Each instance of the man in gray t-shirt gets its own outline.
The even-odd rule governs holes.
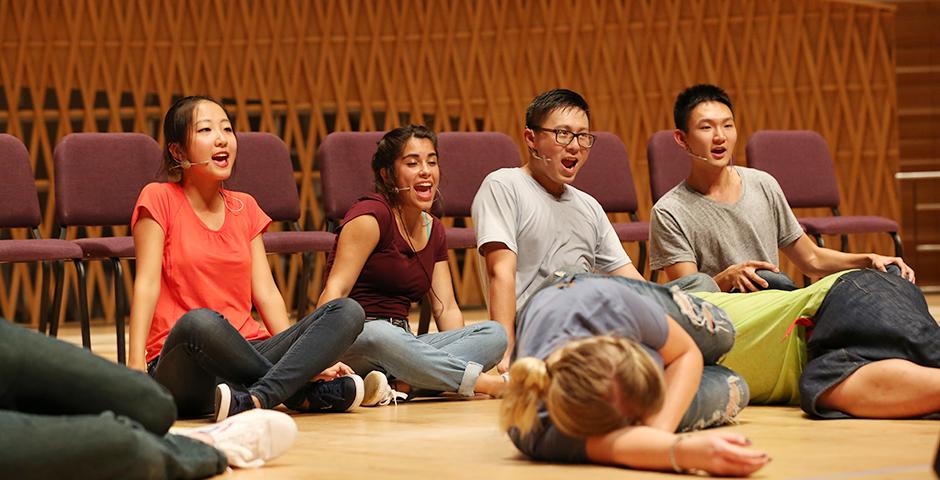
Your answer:
[[[651,222],[651,269],[663,269],[669,279],[675,279],[699,272],[711,275],[722,291],[752,291],[769,287],[769,283],[757,273],[763,270],[779,273],[777,249],[781,250],[804,274],[817,277],[852,268],[873,268],[884,271],[889,264],[897,264],[904,278],[914,282],[914,272],[898,257],[888,257],[875,254],[852,254],[819,247],[801,231],[775,179],[761,172],[734,166],[732,160],[737,138],[732,103],[724,91],[715,85],[696,85],[685,90],[677,97],[674,110],[675,140],[693,159],[688,179],[661,198],[654,207]]]
[[[651,216],[651,229],[657,233],[651,236],[651,269],[660,269],[682,262],[693,262],[699,271],[714,277],[728,266],[754,260],[759,260],[775,265],[779,263],[778,250],[791,244],[805,234],[788,205],[781,189],[772,176],[762,171],[741,167],[733,167],[741,181],[741,194],[736,202],[729,204],[715,201],[693,189],[684,181],[664,195],[654,206]]]
[[[510,353],[513,349],[516,312],[537,287],[556,269],[564,266],[577,265],[585,271],[596,271],[638,279],[642,278],[624,251],[609,221],[596,200],[570,185],[588,158],[595,137],[591,134],[588,104],[579,94],[566,89],[556,89],[537,96],[527,109],[524,139],[531,158],[520,168],[498,170],[485,179],[473,202],[472,213],[477,239],[477,245],[485,263],[489,316],[503,325],[509,337],[509,348],[497,368],[501,373],[508,370]]]

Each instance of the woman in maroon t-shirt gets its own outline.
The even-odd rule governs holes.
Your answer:
[[[436,135],[425,126],[412,125],[389,131],[379,143],[372,162],[376,193],[362,198],[348,211],[339,229],[338,239],[328,261],[328,278],[318,304],[346,296],[360,302],[368,318],[362,333],[341,359],[361,375],[366,374],[364,406],[384,405],[416,389],[472,395],[476,392],[499,396],[505,385],[502,377],[480,373],[495,366],[506,347],[507,337],[501,325],[490,320],[466,326],[453,294],[444,229],[440,220],[428,213],[436,197],[440,176]],[[426,296],[430,302],[439,333],[414,336],[408,324],[408,313],[412,303]],[[389,385],[386,374],[394,379],[395,391]]]

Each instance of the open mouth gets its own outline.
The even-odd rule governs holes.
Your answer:
[[[727,151],[726,147],[720,146],[721,147],[716,147],[712,149],[711,148],[711,152],[715,158],[722,158],[726,152]]]
[[[433,183],[419,183],[414,186],[414,191],[420,199],[433,199]]]
[[[226,152],[220,152],[215,154],[211,157],[212,161],[217,165],[221,167],[224,167],[228,165],[229,154]]]
[[[573,170],[576,165],[577,165],[578,161],[577,159],[569,158],[567,159],[562,159],[561,163],[563,167],[569,170]]]

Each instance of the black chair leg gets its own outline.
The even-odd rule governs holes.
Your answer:
[[[49,262],[40,262],[38,266],[37,272],[41,271],[40,314],[39,312],[38,330],[41,334],[45,335],[47,331],[48,321],[50,306],[49,290],[50,286],[52,268]]]
[[[296,305],[296,320],[299,321],[305,317],[308,312],[309,304],[309,285],[314,261],[314,256],[313,252],[304,252],[301,256],[302,260],[301,273],[299,282],[297,286]]]
[[[89,317],[88,300],[85,271],[83,262],[80,260],[75,260],[74,263],[76,269],[78,294],[77,302],[79,306],[81,328],[82,344],[84,348],[91,350],[90,333],[90,324]],[[54,332],[50,334],[54,337],[57,333],[58,323],[53,323]]]
[[[62,302],[64,283],[64,263],[61,261],[57,261],[52,264],[52,275],[51,280],[55,282],[53,292],[52,306],[49,321],[50,325],[54,324],[58,325],[62,310]]]
[[[894,243],[895,251],[895,256],[899,257],[903,257],[903,248],[901,238],[897,232],[889,232],[890,237],[891,236]]]
[[[114,311],[116,334],[117,356],[118,363],[122,365],[126,365],[125,327],[126,299],[126,295],[123,282],[123,268],[119,258],[111,258],[114,271],[115,307]]]
[[[813,236],[818,246],[822,248],[825,248],[825,243],[822,235],[820,234],[813,234]]]
[[[639,263],[638,271],[641,276],[644,276],[645,272],[647,252],[647,246],[645,241],[639,242],[639,253],[638,257]]]
[[[420,304],[420,311],[419,324],[417,334],[420,335],[428,333],[430,325],[431,317],[431,303],[426,297],[421,300]]]
[[[658,278],[659,270],[651,270],[650,275],[650,282],[654,283],[658,283]]]

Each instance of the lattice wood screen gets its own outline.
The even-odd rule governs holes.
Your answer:
[[[891,176],[898,164],[893,10],[873,3],[797,0],[733,1],[729,0],[427,1],[269,1],[0,1],[0,129],[22,138],[31,153],[45,214],[44,235],[52,234],[52,150],[58,138],[75,131],[137,131],[158,135],[160,118],[175,95],[204,93],[221,98],[233,109],[239,129],[269,131],[280,135],[292,149],[308,229],[321,227],[315,148],[330,131],[389,129],[406,122],[424,122],[439,130],[496,130],[519,139],[524,109],[534,94],[560,85],[581,91],[593,106],[593,128],[618,133],[628,147],[641,200],[641,218],[647,218],[650,205],[644,144],[652,131],[671,127],[671,104],[679,89],[706,80],[725,86],[736,102],[740,139],[736,161],[743,164],[744,138],[759,128],[820,130],[834,151],[846,214],[867,213],[898,217],[896,188]],[[30,266],[6,267],[0,279],[0,314],[35,321],[38,308],[38,285]],[[481,303],[473,254],[453,261],[459,298],[464,303]],[[90,265],[89,287],[98,316],[113,317],[109,275],[99,263]],[[292,298],[299,259],[271,260],[286,298]],[[853,250],[890,251],[885,240],[864,237],[852,241]],[[101,228],[68,235],[101,235]],[[317,298],[319,278],[309,294]]]

